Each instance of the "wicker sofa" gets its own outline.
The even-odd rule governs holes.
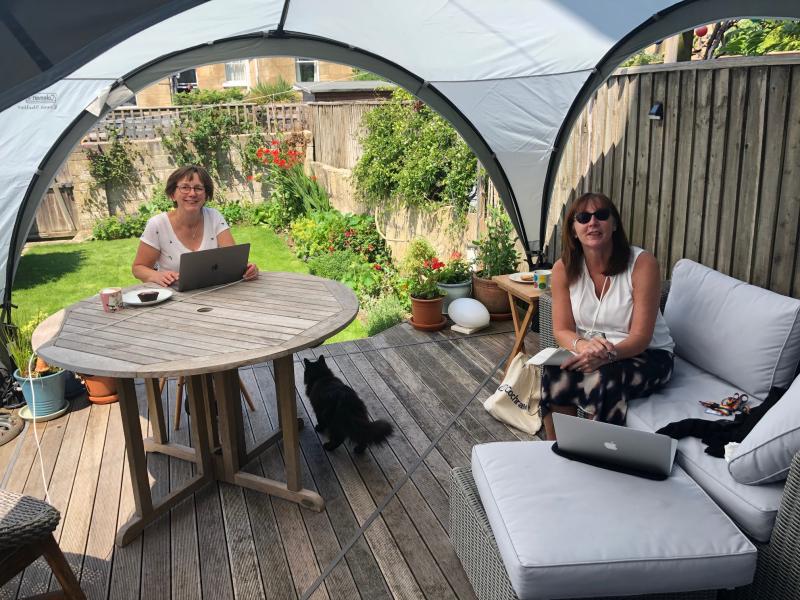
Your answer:
[[[681,261],[674,272],[671,299],[666,307],[665,315],[676,340],[676,375],[668,389],[674,395],[631,401],[628,426],[652,430],[678,418],[703,416],[691,412],[699,399],[708,399],[720,386],[747,391],[755,398],[764,398],[767,383],[786,387],[795,379],[799,349],[800,324],[792,323],[782,329],[790,331],[773,356],[755,340],[752,345],[758,355],[747,357],[744,363],[728,352],[709,359],[703,353],[719,344],[735,351],[727,337],[730,327],[704,332],[695,319],[719,328],[732,318],[747,335],[768,337],[771,314],[782,323],[799,312],[791,300],[738,282],[690,261]],[[687,472],[702,490],[747,537],[757,551],[752,583],[731,589],[726,584],[716,589],[640,595],[644,598],[795,599],[800,597],[800,453],[797,446],[800,421],[798,416],[796,429],[783,434],[780,460],[792,463],[785,481],[778,481],[782,475],[769,478],[766,485],[744,485],[728,478],[731,467],[719,459],[707,458],[718,463],[706,463],[699,440],[681,440],[676,461],[682,474]],[[471,468],[465,467],[452,471],[450,529],[451,539],[479,599],[518,599]],[[549,295],[540,298],[540,339],[543,347],[554,346]],[[736,307],[737,296],[747,306],[753,294],[758,301],[751,310],[763,309],[766,320],[756,317],[752,330],[740,320],[742,306]],[[787,405],[789,395],[800,399],[800,381],[799,377],[784,397],[768,414],[788,406],[792,415],[800,413],[800,405]],[[757,464],[751,461],[746,468],[776,468],[763,456],[757,456]],[[762,503],[766,508],[751,515],[741,506]],[[752,444],[739,463],[753,457]],[[573,595],[534,595],[524,597],[577,597]],[[594,590],[586,589],[585,597],[596,597]],[[564,518],[569,520],[569,506],[564,506]],[[741,448],[758,432],[755,428]],[[751,362],[753,375],[743,365]],[[707,477],[713,470],[717,481]],[[714,363],[718,359],[734,364]],[[743,497],[728,498],[729,493]]]

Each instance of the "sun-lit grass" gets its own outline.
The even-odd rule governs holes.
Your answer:
[[[138,239],[90,241],[79,243],[47,244],[32,245],[21,258],[15,279],[11,301],[28,312],[42,311],[51,314],[71,304],[96,293],[102,288],[115,286],[124,287],[138,282],[131,273],[131,264],[138,245]],[[258,264],[261,270],[307,273],[306,264],[295,257],[282,239],[272,231],[261,227],[232,227],[232,233],[238,243],[250,242],[251,246],[250,260]],[[325,343],[329,343],[367,337],[364,325],[357,319],[344,330]]]

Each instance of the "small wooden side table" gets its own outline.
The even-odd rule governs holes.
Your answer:
[[[515,335],[515,340],[513,348],[505,367],[504,372],[508,369],[512,360],[517,353],[524,350],[524,339],[531,321],[538,308],[538,298],[548,290],[539,290],[533,283],[519,283],[512,280],[509,275],[501,275],[492,277],[499,287],[507,292],[511,306]],[[527,310],[521,322],[515,306],[515,299],[519,299],[528,304]]]

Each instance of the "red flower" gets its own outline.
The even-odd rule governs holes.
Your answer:
[[[257,157],[260,159],[261,159],[266,151],[264,148],[258,148],[256,152]]]
[[[252,181],[254,177],[252,176],[254,175],[248,175],[247,178],[248,181]]]
[[[280,144],[279,140],[272,140],[271,143],[271,145],[276,146]]]
[[[451,255],[450,259],[453,260],[458,260],[462,258],[462,254],[459,252],[458,251],[454,251]]]
[[[373,266],[374,269],[378,271],[380,271],[382,270],[382,266],[380,264],[376,263]]]
[[[271,149],[271,154],[276,158],[280,155],[280,151],[277,149],[273,149],[272,151]]]
[[[353,236],[353,231],[351,230],[347,230],[344,232],[344,236],[348,238]]]
[[[329,246],[329,251],[332,252],[334,251],[334,246],[332,245]]]

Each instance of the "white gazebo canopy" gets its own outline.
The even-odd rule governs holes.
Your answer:
[[[128,0],[122,4],[99,0],[11,0],[0,5],[0,50],[3,54],[0,112],[0,282],[7,310],[16,263],[40,201],[61,163],[96,121],[135,92],[175,72],[205,64],[261,56],[308,56],[357,66],[382,75],[410,90],[453,123],[487,169],[530,255],[540,250],[552,179],[573,120],[593,92],[622,60],[650,43],[693,26],[735,16],[800,18],[800,4],[794,0],[593,0],[411,0],[383,2],[303,0]]]

